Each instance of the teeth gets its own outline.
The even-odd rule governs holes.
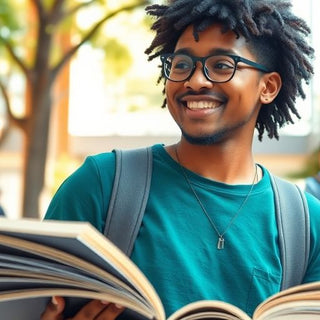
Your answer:
[[[219,106],[219,104],[218,102],[206,101],[191,101],[187,102],[187,107],[190,109],[212,109],[218,106]]]

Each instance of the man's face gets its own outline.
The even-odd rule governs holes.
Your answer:
[[[244,141],[252,138],[257,116],[261,105],[259,100],[263,85],[261,73],[252,67],[240,62],[234,76],[229,82],[221,83],[214,83],[205,77],[201,63],[197,61],[197,67],[191,78],[181,82],[173,82],[167,79],[165,87],[169,111],[182,131],[183,137],[191,143],[202,144],[218,143],[232,137]],[[177,42],[175,52],[182,51],[198,57],[204,57],[221,51],[255,61],[257,60],[247,47],[246,40],[242,37],[237,38],[234,32],[221,33],[221,26],[216,24],[200,33],[200,40],[195,42],[191,25],[186,29]]]

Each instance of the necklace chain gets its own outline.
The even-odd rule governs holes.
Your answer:
[[[257,165],[255,165],[255,172],[253,180],[250,189],[237,211],[230,220],[223,232],[220,232],[214,222],[211,218],[204,206],[189,179],[186,171],[181,164],[178,153],[177,147],[175,147],[175,153],[179,166],[186,181],[196,199],[207,218],[210,224],[215,231],[217,233],[218,237],[217,249],[224,249],[224,245],[225,241],[224,236],[239,214],[242,208],[243,208],[247,201],[250,196],[257,178]]]

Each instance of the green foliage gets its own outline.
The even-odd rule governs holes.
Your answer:
[[[17,18],[18,18],[16,14],[15,14],[18,8],[15,2],[11,0],[0,0],[0,32],[1,36],[7,38],[10,34],[12,32],[20,29],[20,25]]]
[[[51,110],[54,105],[54,98],[51,92],[59,73],[67,64],[83,45],[91,45],[106,53],[105,70],[114,77],[120,77],[131,67],[132,59],[126,46],[127,42],[127,35],[120,37],[118,27],[110,27],[110,22],[114,17],[129,13],[141,6],[146,4],[147,0],[0,0],[0,50],[3,49],[0,58],[7,61],[11,71],[0,75],[0,82],[1,88],[0,97],[6,97],[6,109],[10,118],[10,122],[22,130],[25,137],[25,159],[23,171],[23,217],[39,217],[39,197],[45,181],[45,165],[47,154]],[[13,111],[14,100],[9,98],[17,95],[9,85],[7,80],[18,74],[26,80],[26,94],[20,95],[26,97],[25,104],[26,113],[18,117]],[[105,24],[109,24],[109,28],[104,29]],[[12,67],[18,68],[19,73]]]
[[[11,65],[11,70],[18,69],[16,65],[8,51],[5,47],[4,41],[7,41],[15,54],[19,57],[24,61],[25,65],[29,65],[31,63],[30,59],[30,55],[26,58],[26,52],[30,52],[30,48],[34,48],[36,42],[35,41],[34,37],[30,37],[28,33],[30,29],[33,25],[28,20],[28,10],[26,10],[25,4],[23,1],[9,0],[0,0],[0,48],[1,58],[7,60]]]
[[[120,77],[125,74],[132,64],[133,61],[130,53],[127,47],[122,44],[116,39],[106,39],[105,44],[102,48],[104,50],[106,58],[104,64],[105,72],[116,77]]]

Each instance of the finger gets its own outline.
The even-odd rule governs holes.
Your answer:
[[[80,310],[72,319],[75,320],[89,320],[96,319],[96,318],[100,313],[102,311],[109,305],[109,302],[103,302],[99,300],[92,300],[83,307]]]
[[[63,318],[62,312],[63,312],[65,306],[65,302],[63,298],[61,297],[59,297],[55,296],[57,297],[52,297],[51,301],[48,304],[46,308],[42,314],[40,319],[43,320],[62,320]]]
[[[96,320],[113,320],[117,318],[124,310],[125,308],[121,306],[116,304],[111,303],[107,305],[95,319]]]

